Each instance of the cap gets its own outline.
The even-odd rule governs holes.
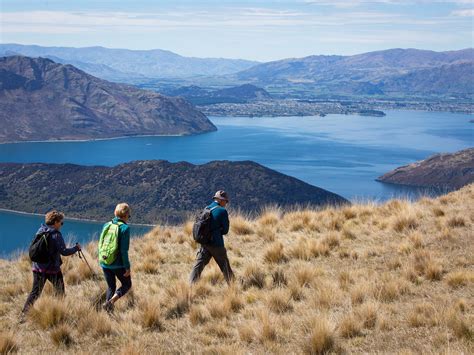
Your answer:
[[[216,199],[223,200],[228,202],[229,200],[227,192],[224,191],[224,190],[220,190],[216,192],[213,198]]]

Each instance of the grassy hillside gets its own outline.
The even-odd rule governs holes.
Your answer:
[[[394,200],[383,205],[363,204],[317,211],[306,210],[289,212],[270,210],[253,220],[233,215],[231,232],[227,239],[230,260],[238,281],[231,287],[226,286],[215,263],[204,271],[202,281],[191,290],[186,282],[197,250],[190,236],[191,222],[179,227],[159,227],[131,244],[133,291],[117,304],[115,315],[111,317],[93,309],[106,287],[102,276],[94,277],[77,257],[64,258],[63,270],[67,284],[65,301],[59,302],[53,298],[49,287],[32,310],[26,323],[17,325],[17,317],[31,285],[30,265],[25,255],[12,262],[2,260],[0,267],[3,280],[0,290],[0,351],[12,349],[22,353],[69,352],[99,353],[104,351],[127,354],[195,352],[200,353],[277,353],[372,352],[471,353],[473,348],[474,298],[474,250],[473,235],[474,213],[474,183],[461,190],[436,199],[423,199],[416,203]],[[95,260],[95,245],[88,245],[89,260]]]

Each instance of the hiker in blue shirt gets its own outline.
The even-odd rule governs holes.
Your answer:
[[[103,228],[103,231],[112,224],[118,225],[118,248],[115,260],[109,264],[101,260],[99,265],[102,267],[108,287],[106,295],[106,301],[102,306],[104,310],[110,313],[113,312],[115,302],[129,291],[132,285],[131,276],[129,256],[128,256],[130,237],[130,229],[127,223],[131,216],[131,211],[129,205],[125,203],[119,203],[114,210],[115,217],[112,221],[105,224]],[[121,282],[121,287],[116,290],[116,278]]]
[[[45,214],[45,222],[37,231],[36,235],[45,234],[49,234],[52,245],[49,246],[49,261],[45,263],[32,262],[33,280],[33,284],[32,289],[26,301],[22,311],[23,316],[39,297],[47,280],[51,282],[54,288],[55,295],[64,296],[65,290],[63,276],[61,270],[61,263],[62,265],[61,255],[65,256],[69,256],[81,250],[80,244],[76,244],[74,247],[68,248],[66,246],[60,230],[64,223],[64,213],[54,210]]]
[[[215,201],[206,207],[211,210],[212,217],[211,220],[211,231],[212,239],[209,244],[202,244],[197,254],[195,264],[190,276],[190,282],[194,283],[198,281],[204,268],[213,257],[223,274],[226,281],[229,283],[234,279],[234,276],[228,259],[223,236],[227,234],[229,230],[229,222],[228,213],[225,207],[229,201],[228,194],[222,190],[218,190],[212,199]]]

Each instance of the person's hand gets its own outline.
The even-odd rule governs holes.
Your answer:
[[[79,252],[81,249],[81,247],[79,243],[76,243],[76,247]]]
[[[125,277],[129,277],[131,273],[130,269],[127,269],[123,276]]]

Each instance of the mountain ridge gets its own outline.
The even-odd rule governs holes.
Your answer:
[[[167,97],[151,91],[142,90],[129,85],[113,83],[94,77],[71,65],[58,64],[49,59],[14,56],[0,58],[0,121],[4,123],[0,130],[0,142],[43,140],[64,140],[101,139],[128,136],[151,135],[181,135],[202,133],[216,130],[215,126],[200,112],[184,99]]]
[[[228,161],[214,161],[200,165],[183,162],[172,163],[164,160],[151,160],[126,163],[111,167],[101,166],[83,166],[74,164],[16,163],[0,163],[0,207],[13,210],[34,213],[41,213],[52,208],[59,208],[72,217],[90,219],[101,219],[108,218],[117,201],[128,201],[134,210],[134,222],[153,224],[159,221],[182,222],[189,214],[203,208],[217,190],[224,189],[229,193],[233,208],[251,213],[270,205],[279,205],[287,207],[298,205],[336,205],[348,203],[345,199],[335,194],[273,170],[251,161],[232,162]]]
[[[5,44],[0,44],[0,56],[7,51],[33,57],[47,57],[52,56],[60,58],[62,62],[74,61],[82,70],[80,62],[88,64],[105,65],[116,71],[117,74],[101,72],[99,67],[95,67],[95,75],[105,79],[116,81],[128,73],[133,73],[133,77],[163,78],[176,77],[189,77],[201,75],[221,75],[233,73],[259,63],[242,59],[208,58],[186,57],[167,50],[158,49],[146,50],[135,50],[115,48],[109,48],[97,46],[77,48],[73,47],[46,47],[35,45]]]

